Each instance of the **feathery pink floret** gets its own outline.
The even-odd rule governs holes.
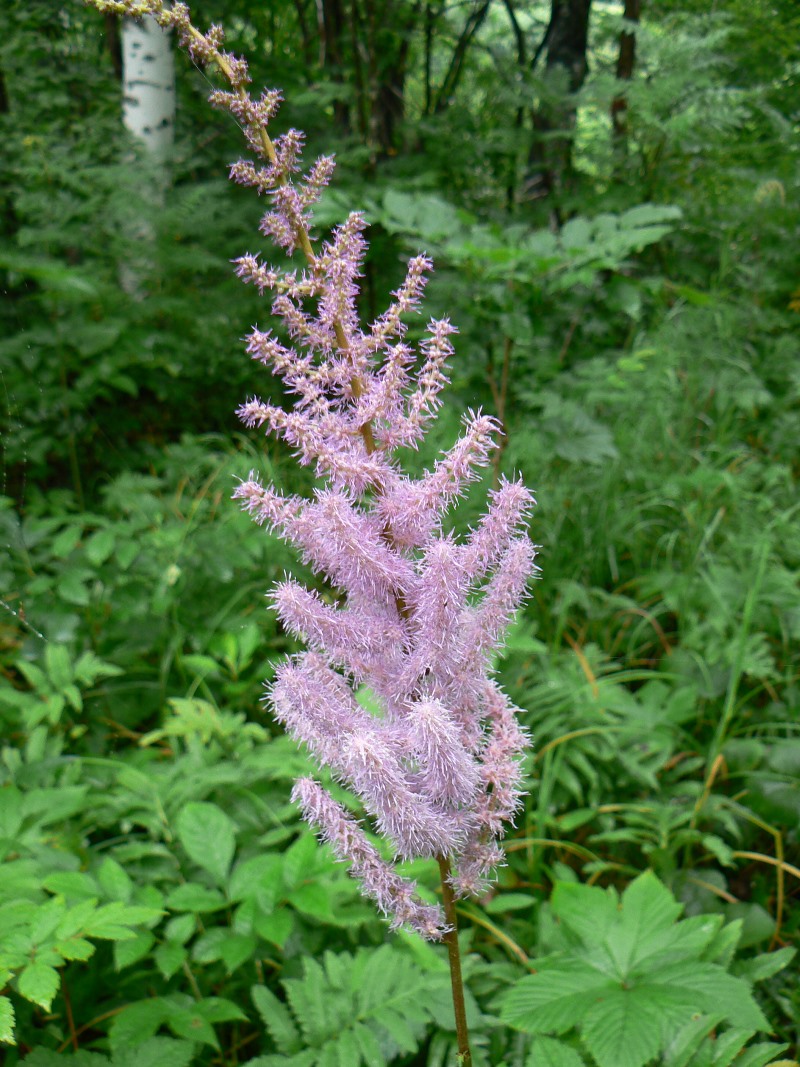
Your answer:
[[[490,495],[487,513],[464,540],[441,532],[447,513],[487,466],[500,430],[496,420],[477,411],[465,414],[463,435],[419,478],[404,473],[398,452],[419,445],[439,410],[456,331],[447,318],[431,321],[423,338],[411,344],[408,317],[417,314],[432,262],[425,254],[414,257],[388,308],[366,330],[360,325],[358,303],[366,249],[364,216],[353,212],[314,251],[311,212],[334,173],[333,157],[322,157],[301,177],[302,133],[292,129],[271,140],[266,131],[281,102],[273,90],[254,100],[247,91],[247,64],[222,51],[222,31],[214,26],[204,38],[191,30],[186,9],[179,2],[168,12],[153,0],[162,24],[176,27],[196,61],[215,62],[230,74],[233,91],[213,91],[212,101],[235,115],[255,156],[232,164],[230,177],[269,199],[260,229],[289,255],[302,248],[306,267],[292,270],[269,266],[250,253],[235,261],[238,276],[272,298],[272,313],[282,324],[277,334],[255,326],[247,339],[247,353],[281,379],[292,406],[251,398],[238,409],[243,423],[279,436],[325,482],[309,499],[281,494],[252,475],[233,494],[253,517],[288,541],[335,590],[335,604],[290,578],[275,587],[270,600],[284,627],[310,647],[281,665],[266,695],[276,719],[357,797],[371,826],[386,837],[398,858],[436,857],[450,860],[456,894],[478,893],[503,857],[499,842],[521,803],[521,756],[526,740],[510,702],[490,676],[492,657],[535,569],[525,524],[534,499],[520,481],[503,481]],[[370,842],[363,828],[319,783],[304,777],[292,793],[303,813],[395,927],[405,924],[430,940],[447,933],[441,909],[422,903],[410,882]]]
[[[375,901],[380,911],[391,919],[391,927],[409,926],[427,939],[440,940],[448,930],[442,910],[435,906],[423,904],[415,895],[416,884],[398,874],[392,865],[383,860],[378,851],[368,840],[362,828],[330,795],[320,784],[309,778],[298,779],[291,796],[300,806],[305,818],[331,846],[336,856],[348,864],[354,876],[361,882],[364,893]]]

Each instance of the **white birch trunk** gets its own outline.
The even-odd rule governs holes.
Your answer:
[[[174,142],[176,93],[174,60],[169,36],[157,23],[153,16],[148,15],[139,20],[125,19],[122,26],[123,90],[123,122],[125,127],[142,147],[146,158],[137,177],[138,191],[136,213],[126,228],[130,236],[129,259],[120,266],[120,282],[124,290],[135,299],[143,299],[142,277],[152,263],[152,248],[155,232],[150,212],[163,206],[169,177],[168,166]]]
[[[168,160],[174,141],[175,115],[175,68],[169,37],[158,25],[154,17],[149,15],[140,20],[124,19],[122,31],[123,76],[123,121],[126,128],[144,147],[155,162],[164,163]]]

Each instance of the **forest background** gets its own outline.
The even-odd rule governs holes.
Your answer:
[[[543,573],[497,667],[533,736],[526,803],[495,892],[460,907],[476,1064],[563,1067],[757,1067],[798,1055],[800,984],[790,961],[799,933],[800,722],[798,718],[800,404],[798,226],[800,222],[800,12],[792,0],[647,1],[531,0],[199,0],[196,23],[223,22],[233,49],[248,54],[255,82],[284,90],[281,122],[307,131],[310,155],[335,150],[338,174],[317,218],[321,228],[361,207],[371,225],[362,314],[373,318],[402,279],[406,257],[424,248],[437,262],[427,308],[459,325],[452,386],[422,467],[454,438],[463,410],[481,405],[502,420],[502,450],[455,524],[464,531],[499,474],[520,471],[539,499],[533,529]],[[154,162],[122,125],[120,22],[70,2],[6,0],[0,20],[0,205],[2,489],[0,500],[0,1030],[8,1065],[314,1064],[455,1064],[445,957],[412,935],[390,936],[341,869],[299,824],[289,783],[307,764],[262,709],[262,682],[295,646],[264,607],[263,592],[296,562],[278,539],[254,528],[229,499],[236,479],[254,468],[292,492],[312,485],[282,448],[236,426],[236,404],[274,389],[239,342],[265,306],[233,277],[230,259],[255,250],[260,204],[224,176],[241,151],[239,130],[207,107],[208,75],[176,56],[177,127],[167,162]],[[613,960],[616,987],[599,998],[592,985],[601,958]],[[416,864],[413,873],[434,899],[436,864]]]

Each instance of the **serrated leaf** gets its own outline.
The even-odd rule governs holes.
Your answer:
[[[779,950],[762,954],[751,959],[743,961],[736,967],[737,973],[749,982],[754,983],[762,981],[783,970],[792,960],[796,954],[796,950],[790,947],[786,947]]]
[[[149,953],[155,941],[155,936],[149,931],[144,931],[129,939],[115,941],[113,948],[114,964],[118,972],[142,959]]]
[[[636,989],[626,990],[618,989],[603,997],[601,1001],[593,1006],[584,1019],[581,1032],[583,1040],[600,1067],[642,1067],[658,1054],[662,1043],[663,1023],[658,1004],[649,996]]]
[[[177,819],[177,835],[190,858],[202,868],[210,873],[216,882],[221,885],[225,884],[235,849],[235,828],[229,817],[216,805],[205,802],[192,802],[185,805]]]
[[[130,877],[119,863],[110,857],[106,857],[96,872],[97,881],[107,897],[127,903],[132,896],[134,885]]]
[[[15,1018],[14,1009],[12,1003],[8,997],[0,996],[0,1042],[8,1044],[15,1044],[14,1032]]]
[[[556,1039],[537,1035],[532,1041],[526,1062],[526,1067],[584,1067],[584,1061],[576,1050]]]
[[[505,993],[501,1000],[501,1019],[516,1029],[535,1034],[562,1034],[578,1025],[596,1002],[618,991],[620,987],[605,976],[585,965],[575,962],[524,977]]]
[[[226,906],[226,902],[221,893],[215,890],[211,890],[197,883],[187,883],[178,887],[169,894],[166,900],[167,906],[172,910],[196,913],[204,913],[214,911]]]
[[[149,1039],[153,1037],[166,1020],[168,1009],[161,997],[157,997],[136,1002],[128,1005],[112,1019],[109,1029],[109,1041],[115,1057],[131,1048],[136,1048]]]
[[[188,956],[188,952],[182,943],[177,941],[167,940],[157,947],[154,954],[156,964],[163,976],[168,980],[182,967]]]
[[[137,936],[137,932],[131,929],[131,926],[155,922],[163,913],[158,909],[124,904],[120,902],[113,902],[97,909],[88,919],[83,931],[90,936],[108,940],[127,940]]]
[[[726,1018],[733,1024],[757,1030],[769,1030],[768,1023],[753,997],[746,982],[727,973],[718,965],[693,960],[683,963],[659,968],[657,981],[667,986],[673,986],[685,993],[694,994],[698,1010],[709,1012],[724,1009]]]
[[[190,1042],[164,1037],[151,1037],[135,1049],[118,1050],[113,1059],[112,1067],[187,1067],[196,1054],[195,1046]]]
[[[290,1054],[298,1050],[299,1040],[299,1033],[288,1008],[273,992],[266,987],[261,985],[251,987],[251,996],[258,1012],[278,1050],[283,1053]]]
[[[770,1042],[762,1042],[751,1046],[743,1051],[736,1061],[736,1067],[763,1067],[776,1059],[789,1045]]]
[[[290,892],[288,899],[292,906],[306,915],[326,921],[333,921],[335,917],[331,905],[330,897],[324,886],[317,882],[312,882],[299,886]]]
[[[49,1012],[53,1000],[60,986],[60,975],[54,967],[39,961],[35,961],[23,969],[18,977],[18,988],[21,995]]]
[[[619,915],[617,893],[613,890],[604,890],[597,887],[573,883],[559,882],[553,891],[551,905],[554,914],[586,944],[595,944],[604,938]]]
[[[688,1021],[669,1039],[663,1053],[663,1061],[664,1067],[686,1067],[703,1041],[719,1024],[723,1019],[725,1015],[702,1015]]]
[[[737,1028],[731,1028],[718,1035],[714,1042],[713,1061],[714,1067],[728,1067],[741,1051],[745,1045],[754,1035],[754,1031]]]
[[[65,940],[55,942],[55,949],[63,959],[71,961],[74,960],[86,961],[95,953],[96,949],[95,945],[85,939],[76,937]]]
[[[115,535],[112,529],[102,529],[91,535],[84,547],[84,551],[86,556],[93,565],[98,566],[107,560],[113,551],[115,542]]]
[[[280,908],[268,915],[257,912],[254,921],[254,927],[259,936],[281,948],[283,948],[294,929],[295,920],[291,912],[284,908]]]

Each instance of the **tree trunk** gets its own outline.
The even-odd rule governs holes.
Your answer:
[[[582,85],[588,72],[587,49],[591,0],[551,0],[551,16],[544,40],[535,54],[536,58],[546,46],[546,66],[542,98],[532,117],[534,134],[529,155],[529,176],[525,187],[528,199],[538,199],[560,190],[569,184],[576,109],[575,95]]]
[[[168,36],[158,25],[153,16],[146,16],[140,20],[125,19],[122,34],[123,72],[123,121],[126,128],[142,145],[154,161],[165,164],[170,154],[174,141],[175,113],[175,74],[173,56]]]
[[[151,15],[139,20],[125,19],[122,28],[123,88],[123,123],[131,135],[143,147],[145,156],[139,168],[136,205],[126,226],[131,241],[129,257],[120,269],[120,281],[123,288],[131,297],[143,297],[141,278],[151,262],[154,231],[149,211],[163,204],[168,178],[168,164],[174,142],[175,118],[175,71],[170,39]]]
[[[634,70],[636,42],[635,32],[626,29],[620,34],[616,76],[621,81],[630,81]],[[611,117],[615,144],[624,151],[627,139],[627,98],[624,91],[619,91],[611,103]],[[624,17],[629,23],[639,23],[641,11],[641,0],[625,0]]]

